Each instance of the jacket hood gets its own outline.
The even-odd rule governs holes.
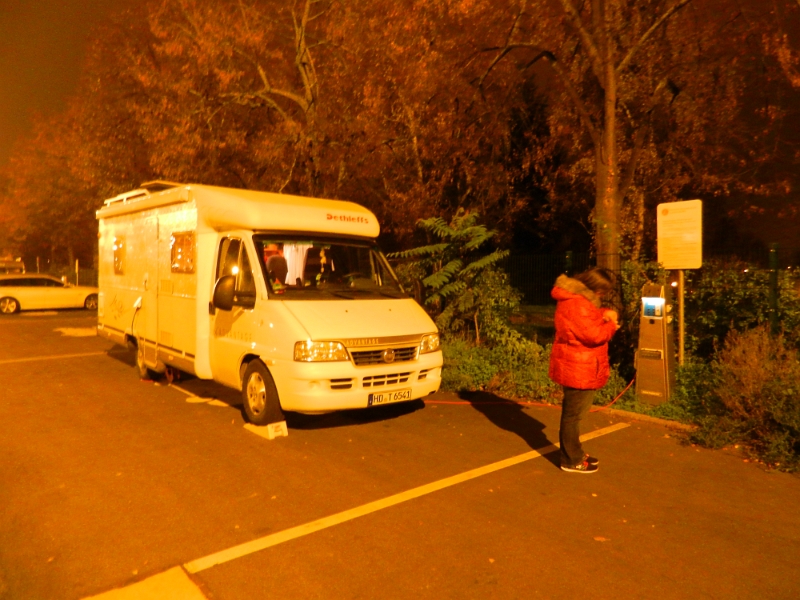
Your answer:
[[[587,287],[579,280],[564,275],[560,275],[555,282],[555,286],[551,292],[551,296],[558,301],[565,300],[578,296],[582,296],[592,303],[597,308],[601,308],[601,300],[592,290]]]

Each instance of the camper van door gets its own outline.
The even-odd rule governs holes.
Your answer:
[[[243,237],[232,235],[221,239],[218,249],[215,282],[225,276],[233,276],[236,282],[234,294],[234,304],[231,310],[216,309],[212,315],[210,355],[214,379],[222,383],[238,389],[240,384],[238,369],[240,359],[248,350],[253,340],[253,333],[257,328],[254,321],[254,309],[256,298],[256,284],[247,248]]]
[[[157,309],[158,287],[158,222],[156,216],[146,217],[142,226],[141,234],[133,236],[127,243],[141,247],[130,247],[126,249],[127,267],[134,271],[143,292],[141,314],[137,319],[135,331],[138,337],[143,338],[154,343],[158,343],[158,313]],[[145,349],[145,355],[148,362],[154,363],[156,359],[155,345],[146,344]],[[137,265],[137,261],[130,259],[138,254],[144,257],[141,266]]]

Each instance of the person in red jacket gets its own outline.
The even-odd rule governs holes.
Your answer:
[[[585,453],[580,442],[580,423],[589,411],[596,391],[605,385],[609,377],[608,343],[619,327],[617,311],[601,308],[602,299],[613,292],[615,279],[613,272],[605,268],[595,267],[571,278],[564,275],[559,276],[550,295],[558,302],[555,314],[555,337],[550,358],[549,377],[564,389],[559,437],[560,441],[561,469],[568,472],[590,473],[598,471],[598,460]]]

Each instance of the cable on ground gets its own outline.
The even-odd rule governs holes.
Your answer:
[[[461,400],[457,401],[445,400],[432,400],[424,399],[425,404],[465,405],[488,404],[502,404],[532,406],[554,407],[560,407],[560,404],[544,403],[540,402],[524,401],[501,400],[497,401],[475,401]],[[635,380],[635,378],[608,404],[601,407],[593,407],[589,412],[597,412],[609,408],[621,398],[631,387]]]

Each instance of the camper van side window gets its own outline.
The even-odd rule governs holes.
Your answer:
[[[113,247],[113,255],[114,259],[113,261],[114,273],[120,275],[124,274],[125,258],[126,245],[125,244],[125,238],[119,236],[114,238]]]
[[[171,247],[171,271],[175,273],[195,273],[195,237],[194,232],[176,232],[171,235],[170,243]]]
[[[243,296],[255,298],[256,291],[255,282],[246,249],[242,246],[240,267],[236,290]]]
[[[218,279],[224,276],[237,275],[239,270],[238,266],[239,254],[241,243],[239,239],[224,238],[221,243],[220,248],[217,277]]]
[[[217,274],[217,279],[231,275],[236,277],[234,305],[252,306],[255,300],[256,292],[255,282],[246,249],[239,238],[227,238],[221,241]]]

